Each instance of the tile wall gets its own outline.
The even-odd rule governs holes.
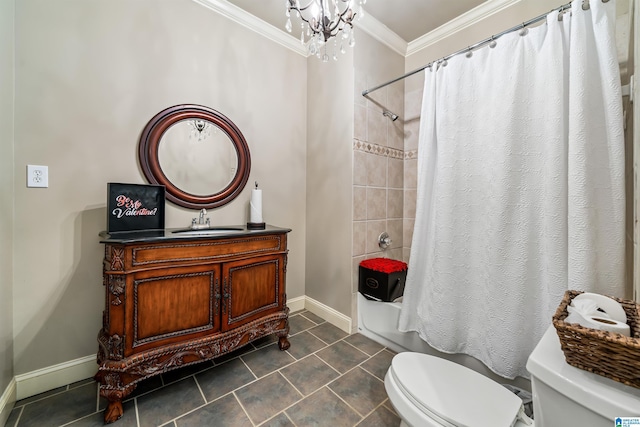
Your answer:
[[[404,191],[403,218],[403,250],[402,257],[405,262],[409,262],[410,251],[415,220],[417,193],[417,167],[418,135],[423,94],[423,87],[424,77],[422,73],[418,73],[405,79],[404,116]]]
[[[352,293],[356,295],[358,284],[358,266],[361,260],[377,257],[384,257],[402,260],[405,242],[405,210],[407,203],[405,196],[405,129],[404,114],[405,100],[403,83],[398,83],[379,89],[365,97],[361,95],[362,91],[380,83],[380,77],[362,75],[356,72],[355,92],[353,155],[353,228],[352,251],[353,266]],[[391,246],[383,252],[378,245],[378,238],[381,233],[386,231],[392,240]],[[395,122],[382,114],[385,109],[400,116]]]

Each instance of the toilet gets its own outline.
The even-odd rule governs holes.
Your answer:
[[[385,377],[384,383],[389,399],[402,421],[401,426],[420,427],[562,427],[567,426],[612,427],[616,417],[640,417],[640,390],[568,365],[565,361],[555,329],[551,325],[528,359],[527,368],[531,375],[534,413],[535,421],[526,416],[521,399],[505,387],[470,369],[445,359],[421,353],[406,352],[395,355]]]

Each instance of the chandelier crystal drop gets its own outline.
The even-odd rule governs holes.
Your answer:
[[[305,30],[307,37],[308,52],[327,62],[329,57],[327,53],[325,44],[332,38],[338,38],[339,34],[352,48],[355,44],[353,21],[356,17],[360,19],[364,14],[363,6],[367,0],[310,0],[304,7],[300,4],[302,0],[286,0],[286,8],[285,12],[286,20],[285,29],[292,33],[291,12],[295,11],[297,17],[301,19],[301,29],[300,40],[303,45],[305,44]],[[346,53],[341,41],[339,49],[341,53]],[[354,3],[357,3],[358,11],[354,10]],[[334,49],[333,59],[338,60]],[[334,48],[338,45],[334,41]]]

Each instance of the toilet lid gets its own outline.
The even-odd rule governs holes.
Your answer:
[[[501,426],[512,426],[517,417],[522,406],[522,400],[503,386],[472,370],[445,359],[420,353],[405,352],[396,355],[391,362],[390,372],[405,395],[426,414],[433,415],[457,427],[478,426],[494,427]]]

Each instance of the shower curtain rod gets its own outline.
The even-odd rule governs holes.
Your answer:
[[[419,68],[394,79],[362,92],[362,97],[374,91],[413,75],[430,67],[435,63],[442,61],[445,61],[455,56],[472,50],[489,43],[502,36],[511,32],[523,29],[528,26],[543,20],[547,18],[548,12],[520,24],[483,40],[451,54],[440,59],[431,62],[426,65]],[[561,13],[571,7],[571,2],[551,10],[556,10]],[[589,0],[583,0],[583,9],[589,9]],[[600,0],[605,3],[610,0]]]

